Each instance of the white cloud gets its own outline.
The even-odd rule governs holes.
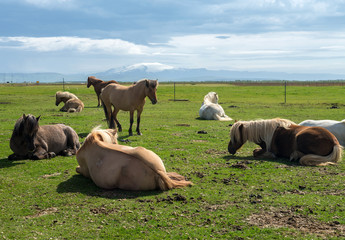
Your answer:
[[[140,63],[131,65],[126,67],[125,71],[128,71],[136,69],[141,69],[146,68],[146,71],[149,72],[157,72],[172,69],[175,67],[169,65],[163,64],[156,62],[152,62],[154,63]]]
[[[52,9],[55,8],[63,8],[67,9],[69,8],[73,8],[77,5],[75,5],[75,0],[23,0],[27,3],[36,6],[36,7]]]
[[[147,51],[147,46],[139,45],[118,39],[96,39],[73,37],[43,37],[39,38],[29,37],[0,37],[0,47],[4,48],[5,47],[29,50],[32,51],[44,52],[48,52],[70,50],[78,51],[84,53],[91,53],[114,54],[145,54]]]

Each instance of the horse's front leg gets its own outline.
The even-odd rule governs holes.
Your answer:
[[[253,152],[253,156],[255,157],[259,157],[265,153],[267,151],[261,148],[256,148],[258,149],[254,149]]]
[[[134,111],[130,111],[130,123],[129,132],[129,136],[133,136],[132,130],[132,126],[134,121]]]
[[[255,157],[259,157],[265,154],[267,151],[265,142],[260,142],[258,145],[262,148],[258,148],[253,151],[253,156]]]
[[[137,110],[137,124],[136,131],[138,135],[142,135],[142,133],[140,131],[140,118],[142,111],[142,109],[138,109],[140,110]]]

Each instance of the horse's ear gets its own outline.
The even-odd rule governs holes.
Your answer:
[[[146,79],[145,78],[146,87],[149,87],[149,81]]]
[[[23,119],[26,119],[26,117],[24,113],[23,115]]]
[[[40,120],[41,115],[36,118],[37,122]]]

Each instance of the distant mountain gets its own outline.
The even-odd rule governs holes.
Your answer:
[[[49,83],[66,81],[64,82],[86,82],[88,76],[95,76],[100,79],[105,80],[116,80],[120,82],[133,82],[143,78],[156,79],[162,82],[204,81],[224,81],[247,80],[296,80],[300,81],[311,80],[341,80],[345,79],[345,75],[335,74],[327,74],[307,73],[301,74],[295,73],[254,71],[240,71],[218,70],[210,70],[203,68],[196,68],[192,69],[182,68],[175,68],[171,66],[158,63],[141,63],[119,68],[113,68],[103,72],[76,74],[44,73],[0,73],[0,82],[11,82],[15,83],[24,82],[36,82],[36,81]]]

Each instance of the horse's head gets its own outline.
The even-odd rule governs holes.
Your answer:
[[[87,84],[87,88],[89,88],[92,84],[92,80],[96,77],[91,76],[89,78],[88,76]]]
[[[23,116],[23,135],[24,139],[23,139],[27,145],[29,151],[31,152],[35,150],[34,140],[36,136],[37,132],[39,128],[39,122],[40,116],[38,117],[37,118],[30,114],[29,113],[26,117],[24,113]]]
[[[204,98],[204,102],[209,102],[217,104],[218,102],[218,94],[215,92],[209,92]]]
[[[151,100],[152,104],[156,104],[157,102],[157,98],[156,93],[158,85],[158,80],[151,80],[145,79],[145,95]]]
[[[56,92],[56,103],[55,103],[57,107],[59,105],[62,100],[61,94],[63,93],[61,91],[57,91],[59,92]]]
[[[239,122],[236,122],[232,127],[230,133],[230,138],[231,138],[228,145],[228,150],[230,154],[235,154],[238,149],[242,147],[246,140],[244,140],[243,135],[243,124]]]

